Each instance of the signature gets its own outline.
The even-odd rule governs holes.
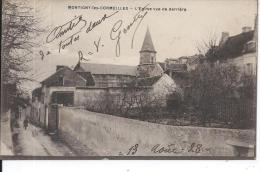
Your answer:
[[[116,46],[115,51],[117,57],[119,57],[121,52],[120,47],[120,41],[122,34],[127,34],[135,24],[136,23],[137,23],[135,28],[134,31],[131,41],[131,48],[133,48],[133,44],[136,32],[144,18],[147,15],[148,11],[144,11],[144,9],[149,5],[148,3],[145,7],[140,10],[133,16],[133,20],[128,24],[122,28],[123,23],[125,23],[121,19],[115,22],[110,32],[110,39],[116,42]]]
[[[83,53],[80,49],[78,52],[79,61],[86,60],[84,61],[89,61],[89,59],[85,58],[84,57]]]
[[[44,60],[45,57],[51,54],[50,50],[49,52],[48,50],[46,53],[42,50],[40,50],[39,53],[41,57],[41,60]]]
[[[93,29],[99,25],[107,19],[113,16],[120,11],[117,11],[109,15],[105,14],[103,15],[101,19],[97,19],[99,20],[93,22],[91,21],[88,26],[86,30],[86,33],[88,33],[93,30]]]
[[[85,31],[86,35],[99,25],[101,24],[109,18],[113,16],[120,11],[116,11],[116,12],[109,14],[105,14],[100,18],[94,21],[90,21],[90,22],[82,18],[84,17],[81,15],[75,17],[71,20],[62,25],[55,27],[49,34],[46,38],[46,42],[49,43],[53,42],[55,40],[63,38],[61,39],[59,43],[59,52],[67,47],[71,45],[75,42],[79,41],[80,37],[80,33],[81,33],[83,29],[87,29]],[[99,41],[94,43],[97,50],[98,52],[99,45]]]
[[[80,31],[79,31],[75,33],[69,37],[64,40],[61,40],[59,44],[59,53],[61,49],[64,49],[70,45],[74,44],[72,43],[78,41],[79,41],[80,37],[78,34]]]
[[[87,51],[87,55],[94,55],[92,54],[97,53],[101,50],[99,49],[105,46],[104,45],[101,41],[101,35],[98,39],[98,40],[93,41],[93,46],[95,50],[94,51],[96,52],[94,52],[90,50],[86,49]],[[79,50],[78,53],[79,58],[80,62],[82,60],[89,61],[89,59],[85,58],[84,57],[83,53],[84,54],[82,50]]]
[[[46,38],[46,42],[49,43],[55,40],[56,39],[61,38],[63,36],[67,35],[72,32],[72,31],[77,29],[77,32],[79,32],[86,26],[87,22],[87,21],[82,18],[82,15],[75,17],[71,20],[62,25],[55,27]],[[76,33],[72,34],[73,35]]]

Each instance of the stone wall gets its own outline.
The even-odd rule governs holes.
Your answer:
[[[46,123],[45,109],[45,105],[41,103],[39,109],[39,124],[41,127],[45,127]]]
[[[101,96],[101,94],[104,94],[108,91],[104,88],[83,88],[81,89],[76,89],[74,93],[74,105],[77,106],[90,106],[89,104],[90,102],[94,102],[102,99]]]
[[[105,74],[107,75],[101,74],[93,74],[94,79],[95,83],[95,87],[119,87],[125,85],[130,82],[135,78],[135,76],[125,75],[113,75]]]
[[[96,111],[103,112],[105,112],[101,110],[107,106],[115,110],[124,104],[124,106],[127,106],[127,103],[130,103],[130,101],[134,102],[133,98],[135,98],[142,93],[148,92],[147,93],[152,89],[148,88],[137,88],[132,90],[128,88],[112,87],[108,87],[106,88],[77,88],[74,93],[75,93],[74,98],[74,105],[77,106],[81,106],[87,108],[85,109],[90,109]],[[136,105],[131,106],[135,108]]]
[[[188,127],[172,126],[145,122],[103,114],[97,113],[75,108],[63,107],[59,107],[59,133],[66,138],[66,136],[75,138],[78,141],[85,145],[99,155],[104,156],[134,155],[141,156],[224,156],[245,156],[254,157],[255,132],[250,130],[240,130],[224,129],[195,127]],[[237,147],[242,148],[243,152]]]
[[[46,127],[46,117],[47,113],[45,111],[49,109],[45,109],[45,105],[42,103],[36,100],[36,101],[32,103],[32,105],[27,107],[27,108],[22,111],[24,117],[26,116],[30,117],[30,121],[36,125],[43,127]]]

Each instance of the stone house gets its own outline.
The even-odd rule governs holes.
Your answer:
[[[73,93],[76,87],[94,86],[94,80],[91,74],[87,72],[76,73],[71,69],[65,66],[57,66],[56,71],[55,73],[41,82],[42,86],[42,102],[47,105],[51,103],[63,104],[67,106],[74,106]]]
[[[203,58],[204,57],[200,54],[194,54],[196,55],[188,56],[183,56],[176,59],[171,58],[167,58],[163,63],[160,63],[160,64],[164,71],[166,73],[170,76],[172,77],[177,74],[184,73],[194,70],[201,61]]]
[[[196,54],[192,56],[189,56],[187,63],[186,62],[187,67],[187,71],[190,71],[195,70],[199,63],[200,64],[202,60],[203,62],[204,56],[200,54]]]
[[[194,54],[196,55],[188,56],[184,56],[177,58],[167,58],[164,62],[160,63],[160,65],[166,74],[171,77],[178,86],[179,92],[180,92],[182,96],[181,96],[183,99],[184,93],[183,91],[191,87],[189,83],[190,78],[189,77],[189,72],[195,70],[197,66],[201,63],[202,59],[204,59],[202,55],[200,54]]]
[[[251,27],[243,27],[241,33],[230,37],[228,32],[222,32],[222,36],[218,46],[216,50],[216,57],[215,59],[217,63],[225,63],[232,64],[239,67],[240,72],[241,74],[250,75],[256,75],[257,67],[257,54],[256,50],[257,40],[257,16],[255,19],[255,26],[253,31]]]
[[[152,101],[156,99],[158,101],[155,101],[156,104],[160,104],[161,107],[166,107],[171,95],[175,93],[179,94],[181,97],[182,92],[181,91],[175,82],[169,75],[165,74],[161,75],[163,76],[156,76],[144,78],[139,78],[135,79],[132,83],[136,87],[144,87],[148,89],[148,96],[151,100]]]
[[[68,106],[74,106],[74,92],[76,86],[84,86],[93,85],[93,78],[87,73],[83,76],[76,73],[71,69],[65,66],[57,66],[55,73],[41,82],[41,87],[37,88],[32,91],[32,100],[33,100],[32,104],[30,118],[37,124],[47,127],[48,122],[48,115],[50,112],[50,104],[62,104]]]

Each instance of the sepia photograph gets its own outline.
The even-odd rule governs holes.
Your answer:
[[[257,65],[258,19],[257,0],[166,0],[162,1],[156,0],[126,1],[118,0],[107,1],[103,0],[32,0],[2,0],[1,79],[1,134],[0,159],[112,159],[143,160],[173,160],[177,159],[192,160],[233,160],[256,159]]]

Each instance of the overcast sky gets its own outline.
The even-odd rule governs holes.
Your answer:
[[[77,0],[72,1],[64,0],[53,1],[49,0],[36,0],[31,2],[31,5],[35,7],[35,15],[41,19],[41,27],[45,27],[46,31],[39,39],[42,46],[36,49],[32,66],[33,70],[33,78],[40,81],[53,73],[56,65],[62,65],[75,66],[78,60],[78,51],[82,51],[85,58],[89,58],[89,63],[108,63],[130,65],[138,65],[139,61],[139,54],[147,27],[149,27],[152,38],[157,54],[157,61],[163,61],[167,58],[177,58],[181,56],[193,55],[197,53],[196,46],[198,42],[209,39],[214,34],[219,38],[222,31],[228,31],[231,36],[241,33],[242,27],[247,26],[254,27],[254,19],[257,12],[257,0],[200,0],[192,1],[188,0],[184,1],[173,0],[169,1],[158,1],[154,0],[150,1],[114,1],[110,2]],[[133,43],[133,48],[131,48],[131,42],[137,23],[134,24],[127,34],[121,34],[120,45],[120,56],[116,58],[116,41],[110,39],[110,32],[113,26],[118,20],[122,20],[122,27],[124,27],[132,21],[134,16],[139,11],[133,10],[137,7],[142,7],[148,4],[149,8],[185,8],[187,11],[149,11],[143,19],[136,31]],[[87,23],[86,27],[78,34],[80,39],[59,52],[59,43],[72,34],[76,33],[77,29],[70,31],[62,37],[46,44],[46,38],[55,27],[62,25],[80,15]],[[74,9],[68,9],[68,5],[103,6],[107,6],[128,7],[130,10],[120,11],[100,24],[87,34],[85,32],[89,22],[98,20],[105,14],[109,15],[115,12],[110,10]],[[39,54],[40,50],[51,52],[42,61]],[[98,41],[100,37],[99,53],[95,51],[94,41]],[[40,84],[36,82],[30,85],[31,89]],[[94,53],[90,56],[88,52]]]

